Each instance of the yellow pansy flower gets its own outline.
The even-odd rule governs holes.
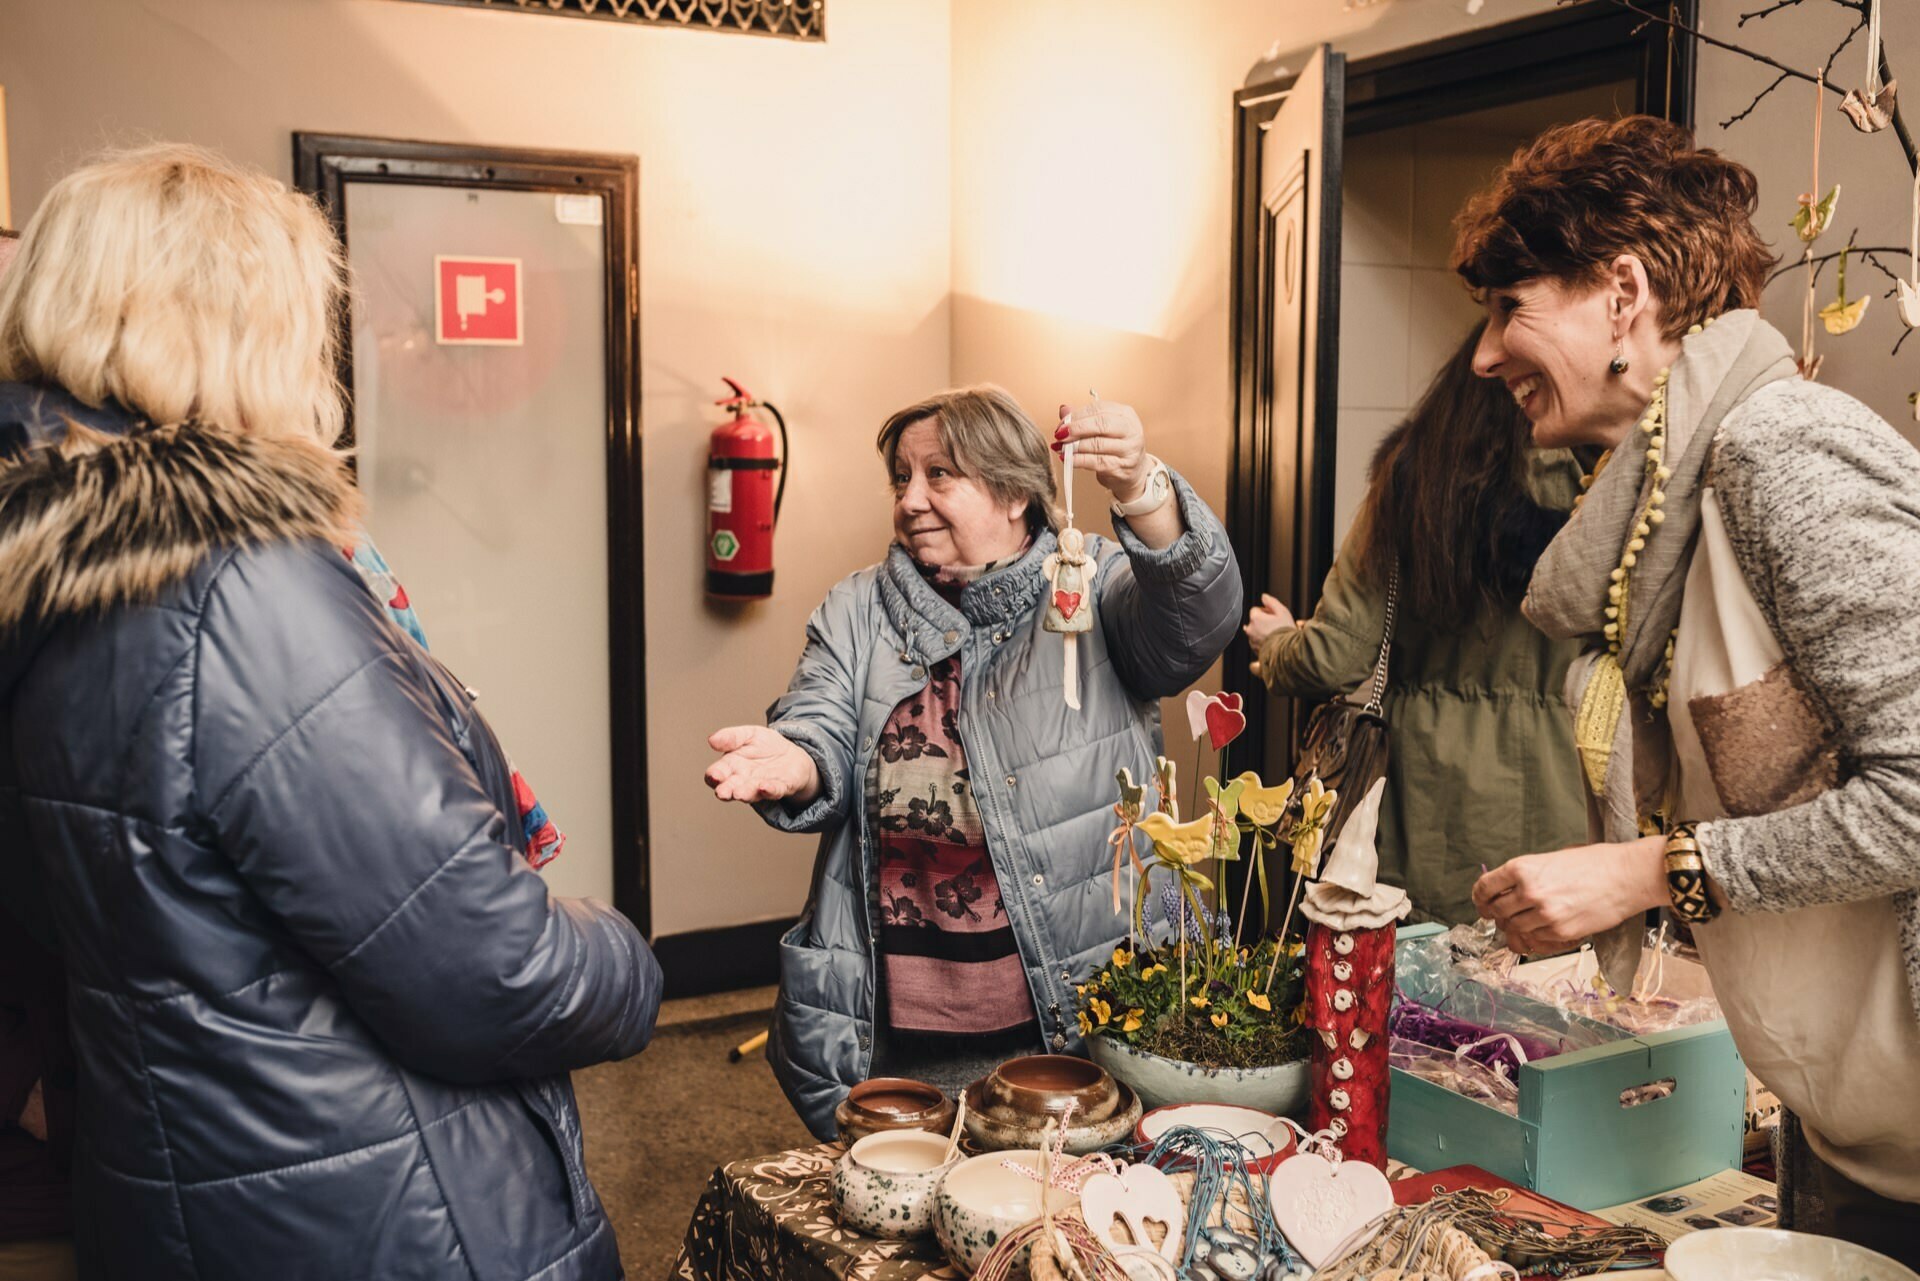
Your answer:
[[[1301,941],[1296,941],[1287,945],[1287,952],[1289,956],[1297,957],[1304,954],[1305,948],[1305,944]]]
[[[1111,1006],[1105,1001],[1095,998],[1089,1001],[1089,1008],[1096,1017],[1099,1024],[1104,1025],[1108,1023],[1111,1017]]]
[[[1077,1013],[1077,1019],[1081,1035],[1085,1037],[1090,1035],[1092,1030],[1092,1024],[1086,1012],[1082,1011]]]
[[[1140,1008],[1132,1008],[1127,1011],[1122,1026],[1122,1032],[1131,1033],[1138,1030],[1143,1024],[1144,1010]]]
[[[1245,996],[1248,1004],[1265,1012],[1270,1012],[1271,1008],[1270,998],[1263,993],[1249,991]]]
[[[1206,995],[1202,994],[1193,996],[1189,998],[1191,1004],[1196,1008],[1206,1008],[1210,1003],[1209,999]]]
[[[1229,1020],[1228,1015],[1224,1012],[1217,1012],[1211,1016],[1211,1021],[1216,1028],[1224,1028],[1227,1024]]]
[[[1132,963],[1133,955],[1124,948],[1116,947],[1112,957],[1112,962],[1115,967],[1124,969]]]

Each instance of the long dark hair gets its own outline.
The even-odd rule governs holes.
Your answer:
[[[1429,627],[1450,630],[1465,624],[1483,608],[1510,609],[1520,601],[1538,557],[1566,520],[1566,514],[1539,506],[1530,490],[1531,426],[1502,382],[1477,376],[1472,369],[1473,354],[1486,324],[1482,321],[1441,368],[1414,409],[1383,441],[1371,462],[1369,487],[1355,522],[1363,540],[1360,562],[1368,580],[1383,584],[1396,563],[1400,571],[1400,609]]]

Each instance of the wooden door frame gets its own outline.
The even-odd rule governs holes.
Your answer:
[[[1598,0],[1350,62],[1345,66],[1345,138],[1612,81],[1635,80],[1637,110],[1693,124],[1696,48],[1692,39]],[[1274,497],[1267,490],[1273,444],[1265,355],[1272,315],[1260,167],[1262,131],[1294,85],[1289,75],[1245,88],[1235,93],[1229,356],[1233,406],[1225,525],[1240,562],[1250,607],[1271,580],[1268,558]],[[1287,603],[1302,618],[1310,616],[1337,550],[1333,527],[1334,464],[1337,454],[1338,342],[1319,344],[1317,410],[1302,450],[1295,507],[1307,511],[1306,563],[1296,599]],[[1249,742],[1264,742],[1268,700],[1263,684],[1247,670],[1253,656],[1244,635],[1236,635],[1224,658],[1225,684],[1244,698]],[[1671,17],[1692,25],[1698,0],[1667,0]],[[1339,280],[1338,227],[1320,243],[1333,246],[1332,279]],[[1339,324],[1337,292],[1323,323]]]
[[[602,233],[606,265],[605,329],[610,731],[614,903],[646,935],[652,934],[646,716],[641,393],[639,368],[638,211],[639,161],[631,155],[457,144],[300,132],[292,135],[295,185],[317,197],[346,247],[344,187],[349,182],[381,183],[603,195],[609,206]],[[347,444],[353,440],[351,315],[341,314],[340,377],[348,397]]]

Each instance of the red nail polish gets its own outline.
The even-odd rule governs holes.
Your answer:
[[[1056,429],[1056,440],[1063,441],[1067,438],[1069,430],[1064,423]]]
[[[1062,452],[1063,446],[1061,442],[1057,441],[1050,445],[1051,450],[1057,453]]]

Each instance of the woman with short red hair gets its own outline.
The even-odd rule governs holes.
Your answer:
[[[1567,678],[1596,844],[1518,858],[1479,879],[1474,900],[1521,952],[1555,951],[1596,934],[1616,987],[1631,978],[1644,911],[1667,905],[1692,926],[1743,1058],[1796,1115],[1781,1165],[1782,1216],[1920,1263],[1920,626],[1920,454],[1862,403],[1798,377],[1790,344],[1755,312],[1772,258],[1751,222],[1758,188],[1747,168],[1695,145],[1685,129],[1645,116],[1562,126],[1525,148],[1460,217],[1455,265],[1489,309],[1475,368],[1504,382],[1532,423],[1536,444],[1603,450],[1580,508],[1541,558],[1523,608],[1547,635],[1589,643]]]

